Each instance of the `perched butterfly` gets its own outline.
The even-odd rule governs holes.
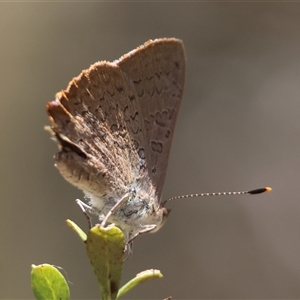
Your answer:
[[[162,227],[170,211],[161,205],[161,196],[166,174],[173,133],[183,91],[185,75],[185,55],[183,42],[173,38],[151,40],[113,62],[100,61],[94,64],[71,81],[67,89],[57,94],[56,100],[47,103],[47,110],[52,124],[51,130],[60,146],[60,151],[55,157],[57,167],[65,179],[82,190],[89,200],[89,205],[102,216],[106,216],[115,205],[120,204],[107,220],[120,227],[129,239],[141,232],[155,231]]]
[[[182,97],[185,78],[186,60],[183,42],[174,38],[163,38],[149,41],[113,62],[100,61],[94,64],[71,81],[66,89],[57,94],[56,99],[46,104],[51,124],[50,130],[60,146],[60,151],[55,155],[56,166],[65,179],[83,191],[88,199],[88,204],[100,217],[120,227],[129,242],[140,233],[156,231],[162,227],[170,211],[164,207],[161,197],[166,174],[173,133]],[[269,188],[265,188],[243,193],[251,194],[265,191]],[[210,194],[198,194],[204,196]]]

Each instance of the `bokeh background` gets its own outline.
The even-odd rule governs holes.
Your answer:
[[[67,274],[73,299],[99,299],[97,284],[82,244],[64,222],[68,217],[87,230],[86,220],[73,200],[83,197],[82,193],[65,181],[54,167],[52,158],[57,148],[43,128],[48,122],[44,104],[54,98],[55,93],[65,88],[72,78],[98,60],[113,60],[151,38],[176,37],[184,40],[187,57],[187,71],[185,92],[175,133],[163,197],[202,192],[245,190],[268,185],[273,187],[273,192],[258,196],[245,196],[183,199],[170,203],[172,213],[165,227],[156,234],[142,236],[136,240],[133,257],[125,264],[123,283],[140,271],[151,268],[161,269],[164,279],[147,283],[128,294],[129,299],[162,299],[171,295],[176,299],[217,298],[300,298],[300,48],[300,3],[169,3],[124,3],[0,3],[0,88],[1,92],[0,127],[1,154],[0,159],[1,180],[0,225],[0,298],[10,299],[33,298],[30,286],[31,264],[49,263],[61,266]]]

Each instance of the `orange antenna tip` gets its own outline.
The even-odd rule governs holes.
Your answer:
[[[248,190],[248,194],[260,194],[265,192],[269,192],[273,190],[272,189],[271,187],[263,187],[265,188],[260,188],[249,191]]]

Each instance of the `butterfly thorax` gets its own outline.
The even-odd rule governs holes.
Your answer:
[[[122,195],[106,195],[99,197],[89,194],[86,195],[92,208],[99,210],[100,219],[105,217],[108,212],[119,202],[119,205],[109,218],[108,221],[115,224],[122,229],[127,236],[129,238],[139,232],[145,230],[151,232],[156,232],[162,227],[166,220],[170,210],[164,207],[161,207],[155,194],[152,194],[152,188],[147,192],[139,186],[133,183],[133,187],[126,193]]]

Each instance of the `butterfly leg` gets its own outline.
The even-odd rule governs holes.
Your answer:
[[[79,199],[77,199],[75,200],[78,206],[79,206],[83,213],[86,217],[88,221],[89,229],[93,228],[92,227],[92,219],[90,215],[87,213],[93,210],[91,207]]]
[[[133,251],[133,242],[138,236],[142,234],[151,232],[153,230],[158,226],[154,225],[148,225],[147,227],[133,235],[132,237],[127,240],[125,248],[125,251],[127,251],[128,255],[125,259],[126,260],[132,255]]]
[[[133,235],[129,240],[128,238],[127,244],[129,244],[133,242],[133,240],[137,238],[137,236],[142,235],[140,234],[148,233],[155,229],[158,226],[154,225],[147,225],[147,227]]]
[[[104,218],[101,224],[102,227],[104,227],[109,218],[123,203],[128,200],[129,194],[127,193],[110,209],[110,210]]]

